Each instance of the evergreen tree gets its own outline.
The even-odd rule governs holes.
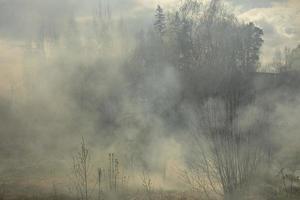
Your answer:
[[[157,32],[162,36],[165,31],[166,25],[165,16],[164,12],[160,5],[158,5],[155,13],[155,20],[154,25]]]
[[[178,10],[173,17],[171,19],[170,23],[170,27],[171,31],[175,33],[176,34],[178,34],[180,32],[181,26],[181,21]]]

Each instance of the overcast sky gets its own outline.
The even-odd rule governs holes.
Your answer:
[[[240,18],[247,21],[253,21],[259,26],[263,28],[265,34],[264,38],[265,42],[263,48],[263,61],[269,61],[272,57],[273,54],[276,49],[281,49],[285,46],[293,48],[300,44],[300,0],[244,0],[246,1],[239,0],[233,0],[239,7],[237,11]]]
[[[240,19],[247,21],[252,21],[264,29],[265,34],[264,38],[265,42],[263,49],[263,56],[262,61],[271,61],[274,50],[284,48],[284,46],[293,47],[297,46],[300,42],[300,0],[220,0],[229,4]],[[47,13],[54,13],[59,19],[63,16],[67,8],[71,6],[75,7],[83,13],[88,10],[93,9],[97,0],[87,0],[83,1],[77,0],[0,0],[0,31],[5,33],[10,36],[19,35],[26,36],[28,30],[35,26],[35,20],[40,20],[38,16]],[[109,2],[113,8],[115,14],[135,20],[139,20],[143,19],[148,20],[153,16],[153,11],[158,3],[167,9],[171,9],[177,5],[180,0],[102,0],[104,3]],[[35,16],[26,21],[28,15],[35,12]],[[28,23],[32,25],[28,27],[24,27]]]

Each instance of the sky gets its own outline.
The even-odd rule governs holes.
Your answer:
[[[262,50],[263,54],[262,61],[265,62],[269,62],[271,61],[275,51],[280,49],[282,50],[285,46],[291,48],[295,48],[300,42],[300,0],[266,0],[262,1],[256,0],[252,1],[248,0],[249,1],[241,1],[239,2],[235,1],[239,8],[237,11],[239,18],[246,21],[252,21],[259,26],[263,28],[264,32],[264,38],[265,42]]]
[[[264,29],[265,36],[264,37],[265,42],[262,51],[262,57],[261,59],[263,63],[270,62],[276,50],[282,49],[286,46],[292,48],[297,46],[300,42],[300,0],[220,0],[224,3],[242,20],[246,22],[252,21],[257,25]],[[36,21],[41,20],[44,14],[50,13],[54,19],[58,19],[55,23],[59,23],[60,18],[64,16],[66,9],[73,7],[81,11],[83,16],[95,7],[97,0],[88,0],[86,1],[74,0],[0,0],[0,31],[11,37],[27,36],[31,30],[35,28]],[[168,10],[172,9],[178,5],[179,0],[101,0],[105,3],[109,2],[112,6],[114,14],[130,19],[134,22],[149,21],[153,15],[153,11],[158,3]],[[29,15],[34,15],[34,17],[26,18]],[[26,27],[27,23],[31,25]]]

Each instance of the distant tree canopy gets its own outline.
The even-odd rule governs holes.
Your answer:
[[[277,72],[281,72],[298,71],[300,70],[300,46],[299,44],[296,48],[292,49],[285,47],[284,50],[276,50],[274,54],[272,63],[269,64],[268,67],[271,68]]]
[[[199,100],[204,97],[211,96],[218,94],[224,96],[224,88],[229,88],[227,84],[233,84],[240,87],[239,91],[245,91],[245,88],[249,87],[250,82],[244,81],[251,78],[251,74],[256,71],[258,65],[259,59],[260,48],[263,42],[263,30],[251,23],[245,24],[238,21],[234,15],[228,13],[217,1],[212,1],[207,7],[197,1],[185,1],[177,11],[169,13],[166,18],[161,6],[157,7],[155,14],[154,31],[150,29],[147,35],[143,33],[138,47],[135,63],[140,62],[148,70],[158,68],[163,68],[162,63],[169,63],[178,71],[185,89],[184,94],[185,98],[189,96],[193,99]],[[157,38],[162,36],[162,41]]]

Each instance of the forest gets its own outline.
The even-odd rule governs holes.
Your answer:
[[[294,0],[264,0],[256,4],[266,10],[281,5],[294,7],[298,16],[288,19],[289,27],[283,35],[273,40],[270,36],[276,29],[256,21],[255,16],[264,15],[259,12],[250,20],[241,17],[242,8],[235,5],[238,0],[168,0],[151,3],[139,0],[88,0],[84,2],[77,0],[0,0],[0,200],[295,200],[300,199],[300,50],[300,30],[291,26],[300,27],[296,22],[299,17],[300,3]],[[285,37],[287,42],[278,43]]]

